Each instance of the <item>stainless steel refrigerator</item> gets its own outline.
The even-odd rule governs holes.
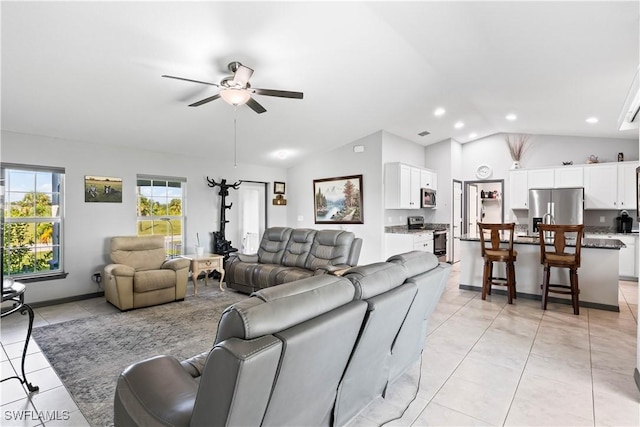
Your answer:
[[[528,202],[529,212],[528,235],[538,235],[538,223],[557,224],[583,224],[584,214],[584,188],[578,187],[576,188],[552,188],[530,189]]]

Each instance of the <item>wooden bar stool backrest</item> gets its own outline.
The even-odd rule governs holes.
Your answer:
[[[542,265],[547,264],[560,267],[576,268],[580,267],[581,257],[581,250],[584,225],[567,225],[545,224],[538,224],[540,244],[540,260]],[[568,240],[575,241],[575,246],[567,246]],[[551,235],[551,238],[544,239],[544,235]],[[549,250],[548,245],[553,245],[553,251]]]
[[[482,257],[488,257],[494,259],[506,259],[514,257],[514,249],[513,251],[514,239],[515,223],[500,223],[494,224],[477,222],[479,230],[482,254]]]

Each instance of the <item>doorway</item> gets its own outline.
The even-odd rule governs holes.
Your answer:
[[[460,262],[460,240],[463,229],[463,212],[462,214],[463,199],[462,182],[458,180],[453,180],[453,188],[452,195],[453,193],[452,227],[452,234],[451,257],[450,256],[451,263]]]
[[[267,219],[267,187],[268,183],[264,182],[245,181],[241,181],[238,194],[239,230],[241,242],[239,252],[247,254],[253,254],[257,253],[261,236],[262,236],[266,227]]]
[[[504,223],[504,206],[503,202],[504,186],[504,180],[465,181],[464,190],[465,211],[464,222],[464,233],[475,233],[477,222],[500,223]]]

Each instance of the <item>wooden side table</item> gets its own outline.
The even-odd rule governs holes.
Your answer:
[[[211,272],[215,270],[220,273],[220,277],[219,286],[221,291],[224,291],[223,284],[225,273],[223,266],[224,257],[222,255],[207,253],[201,254],[203,255],[191,254],[183,255],[184,258],[190,259],[191,263],[190,267],[194,286],[194,295],[197,295],[197,280],[200,273],[205,272],[204,280],[206,286],[207,284],[207,275]]]

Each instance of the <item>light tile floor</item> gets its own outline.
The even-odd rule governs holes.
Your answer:
[[[482,301],[478,292],[458,290],[459,265],[454,265],[451,277],[439,304],[430,320],[429,335],[421,362],[388,389],[386,398],[375,401],[350,423],[350,427],[379,425],[398,426],[472,426],[481,425],[528,426],[640,426],[640,394],[633,378],[636,361],[636,338],[638,307],[638,283],[620,281],[620,313],[581,308],[581,316],[574,316],[569,305],[550,304],[546,313],[540,309],[539,302],[520,298],[514,305],[507,305],[505,296],[493,295]],[[40,387],[40,391],[29,395],[16,379],[0,383],[1,426],[84,426],[88,424],[35,342],[31,341],[26,362],[28,380]],[[0,373],[3,379],[20,371],[20,358],[26,330],[26,317],[15,314],[4,319],[0,327]],[[118,311],[100,298],[36,309],[36,326]],[[22,414],[22,420],[12,419],[16,414]],[[207,287],[201,286],[199,292],[206,292]]]

